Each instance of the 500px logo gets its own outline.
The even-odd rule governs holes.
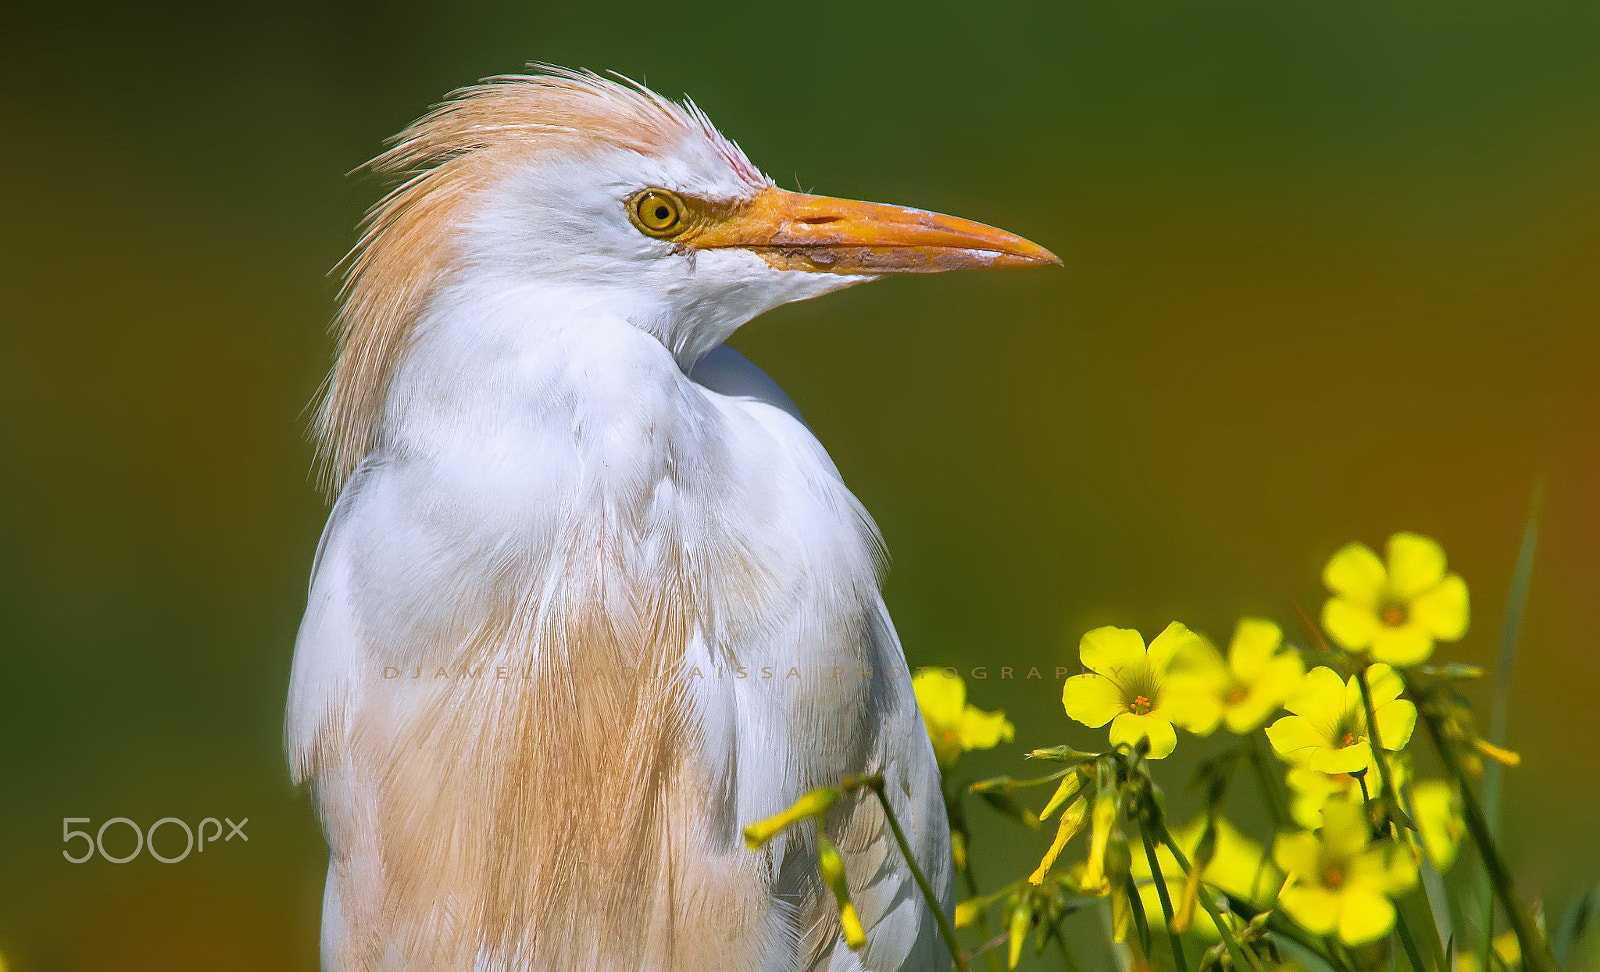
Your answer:
[[[72,829],[73,824],[91,822],[91,818],[63,818],[63,842],[69,844],[80,838],[87,844],[80,856],[73,856],[72,849],[63,849],[62,856],[72,864],[86,863],[97,854],[108,863],[123,864],[132,861],[144,851],[161,863],[172,864],[184,860],[193,851],[203,852],[206,843],[229,842],[236,836],[247,842],[248,838],[243,829],[248,820],[247,816],[236,824],[229,818],[223,818],[229,829],[227,836],[222,838],[222,822],[212,816],[202,819],[197,828],[192,829],[188,823],[176,817],[161,818],[144,831],[128,817],[115,817],[103,821],[92,837],[89,831]],[[135,836],[134,849],[125,856],[118,857],[108,853],[104,845],[106,830],[115,824],[125,825]],[[182,853],[165,857],[155,846],[156,833],[164,826],[181,828],[186,840]],[[209,823],[213,829],[209,836],[206,828]]]

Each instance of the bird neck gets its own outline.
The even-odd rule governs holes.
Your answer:
[[[658,336],[634,323],[650,309],[592,292],[546,286],[527,286],[486,295],[464,287],[441,291],[420,320],[410,350],[399,366],[387,399],[381,443],[404,454],[460,455],[463,451],[520,447],[554,449],[550,457],[566,454],[574,443],[618,447],[637,436],[668,442],[691,414],[706,407],[686,378],[683,348],[676,356]]]

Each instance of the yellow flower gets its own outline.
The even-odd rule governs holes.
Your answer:
[[[1418,782],[1411,791],[1411,807],[1413,819],[1417,826],[1423,849],[1436,869],[1442,872],[1447,871],[1454,863],[1459,842],[1464,832],[1464,825],[1457,790],[1450,783],[1439,780]]]
[[[1333,640],[1350,651],[1368,650],[1374,660],[1401,666],[1416,665],[1431,656],[1435,640],[1455,641],[1468,629],[1468,587],[1459,575],[1446,573],[1445,551],[1431,538],[1409,533],[1396,533],[1389,541],[1387,566],[1367,546],[1353,542],[1335,553],[1324,568],[1323,579],[1333,596],[1324,605],[1321,621]]]
[[[1515,931],[1509,929],[1492,940],[1492,948],[1499,963],[1496,968],[1514,970],[1521,968],[1521,950]],[[1482,964],[1479,957],[1474,951],[1458,948],[1455,953],[1454,964],[1454,972],[1482,972]]]
[[[1319,666],[1307,674],[1300,690],[1284,706],[1293,714],[1276,720],[1266,731],[1275,750],[1287,760],[1327,774],[1361,773],[1374,763],[1362,697],[1356,676],[1344,682],[1332,669]],[[1382,747],[1395,752],[1404,747],[1414,730],[1417,713],[1412,702],[1399,698],[1404,686],[1400,676],[1385,664],[1372,665],[1367,673]]]
[[[1014,727],[1002,711],[986,712],[966,703],[966,687],[960,676],[946,670],[924,669],[913,678],[913,689],[941,769],[948,770],[965,751],[991,748],[1001,742],[1010,742],[1014,737]]]
[[[1324,812],[1325,823],[1319,834],[1303,831],[1279,836],[1274,847],[1274,859],[1289,877],[1277,900],[1279,909],[1308,931],[1319,936],[1336,932],[1341,941],[1353,946],[1373,941],[1391,931],[1396,915],[1390,896],[1407,890],[1416,882],[1416,860],[1409,847],[1400,847],[1388,841],[1373,843],[1360,801],[1338,801],[1329,803]]]
[[[1244,735],[1259,727],[1291,697],[1298,688],[1305,673],[1304,664],[1295,650],[1281,651],[1282,635],[1278,626],[1269,620],[1245,618],[1239,621],[1229,649],[1227,664],[1228,683],[1223,689],[1223,722],[1232,733]]]
[[[1211,858],[1201,870],[1200,877],[1205,884],[1237,900],[1259,905],[1264,903],[1280,885],[1282,877],[1258,843],[1243,834],[1226,819],[1219,817],[1216,822],[1216,840]],[[1181,930],[1193,930],[1212,941],[1219,939],[1214,923],[1204,916],[1192,922],[1188,929],[1183,928],[1184,911],[1194,911],[1194,905],[1187,901],[1188,890],[1185,874],[1170,851],[1163,845],[1157,849],[1157,857]],[[1140,889],[1140,895],[1148,921],[1153,928],[1165,928],[1165,919],[1146,854],[1135,851],[1130,870]],[[1202,814],[1181,827],[1172,830],[1172,837],[1191,863],[1195,862],[1205,827],[1205,818]]]
[[[1213,694],[1192,691],[1166,692],[1165,683],[1181,653],[1196,658],[1211,650],[1205,641],[1178,622],[1172,623],[1146,647],[1142,636],[1135,630],[1105,626],[1086,633],[1080,641],[1080,660],[1090,673],[1067,678],[1063,691],[1063,705],[1069,717],[1094,729],[1110,723],[1109,737],[1112,746],[1134,746],[1142,739],[1149,739],[1149,758],[1158,759],[1169,755],[1177,744],[1174,723],[1202,735],[1210,733],[1221,719],[1221,701]]]
[[[1323,823],[1323,808],[1331,800],[1360,800],[1362,796],[1360,785],[1356,777],[1347,773],[1330,774],[1324,773],[1302,764],[1288,768],[1286,780],[1291,791],[1290,815],[1296,823],[1308,830],[1319,829]],[[1397,790],[1403,789],[1409,773],[1404,760],[1394,755],[1386,755],[1386,762],[1390,779]],[[1378,784],[1374,767],[1366,785],[1375,792]]]

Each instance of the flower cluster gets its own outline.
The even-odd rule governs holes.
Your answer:
[[[956,908],[955,928],[976,928],[982,942],[1005,943],[1006,960],[1014,969],[1030,934],[1038,953],[1051,944],[1070,952],[1061,922],[1089,898],[1109,901],[1108,928],[1135,968],[1188,967],[1184,941],[1197,938],[1206,949],[1199,965],[1263,972],[1282,963],[1273,935],[1290,930],[1300,951],[1339,972],[1389,966],[1384,938],[1398,929],[1418,972],[1439,966],[1418,958],[1419,941],[1438,946],[1431,922],[1406,927],[1407,901],[1427,901],[1418,869],[1450,870],[1468,832],[1463,793],[1485,758],[1516,766],[1518,756],[1481,738],[1451,682],[1482,674],[1467,665],[1427,665],[1438,644],[1463,638],[1469,621],[1468,588],[1434,540],[1408,532],[1390,537],[1383,558],[1361,543],[1334,552],[1321,574],[1328,591],[1310,649],[1290,644],[1277,622],[1252,616],[1238,620],[1225,653],[1183,623],[1172,622],[1149,641],[1137,630],[1106,625],[1084,633],[1077,647],[1084,673],[1065,680],[1060,701],[1067,716],[1090,729],[1106,729],[1109,750],[1095,754],[1060,746],[1030,751],[1030,758],[1066,766],[1033,780],[997,779],[950,786],[950,777],[961,754],[1011,741],[1015,730],[1003,714],[970,706],[960,677],[937,671],[918,676],[916,693],[946,784],[957,868],[973,890],[963,796],[972,792],[1031,829],[1055,819],[1054,836],[1032,873],[986,896],[974,892]],[[1149,766],[1175,752],[1182,732],[1207,737],[1221,728],[1238,740],[1202,764],[1198,783],[1206,809],[1183,826],[1170,827]],[[1259,841],[1226,818],[1224,800],[1236,774],[1248,769],[1274,825]],[[1413,780],[1410,746],[1423,719],[1448,778]],[[1018,790],[1047,785],[1055,789],[1037,813],[1018,802]],[[1501,890],[1524,950],[1529,927],[1513,891]],[[1153,960],[1151,929],[1169,935],[1171,956]],[[1000,905],[1000,936],[990,936],[989,912]]]

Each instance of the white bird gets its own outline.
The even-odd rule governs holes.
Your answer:
[[[883,970],[939,968],[944,948],[873,797],[841,799],[821,826],[841,850],[869,944],[851,953],[816,867],[815,830],[799,828],[754,854],[742,845],[740,828],[849,773],[882,772],[920,864],[946,900],[952,871],[938,772],[880,590],[881,541],[871,520],[777,385],[722,342],[763,310],[891,274],[1060,263],[1046,249],[988,226],[916,210],[780,191],[693,106],[591,74],[551,69],[465,88],[404,131],[373,166],[408,178],[374,208],[350,263],[337,352],[317,430],[338,496],[316,557],[288,693],[286,746],[295,782],[309,782],[331,855],[321,922],[324,970]]]

